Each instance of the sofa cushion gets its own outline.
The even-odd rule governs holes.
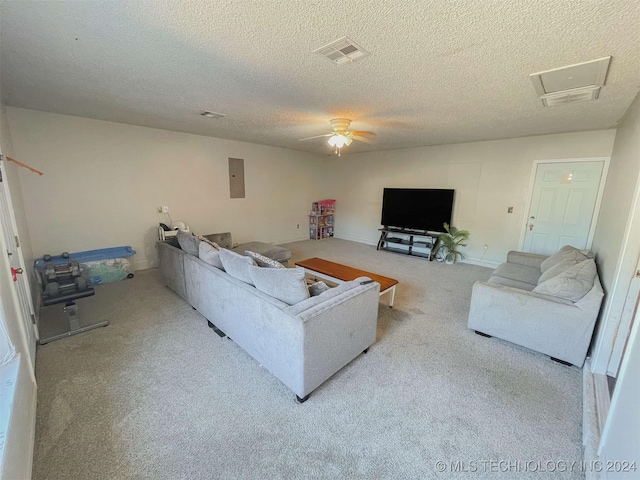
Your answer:
[[[199,251],[198,246],[200,241],[196,236],[191,233],[182,230],[178,230],[178,232],[176,236],[180,245],[181,249],[187,253],[195,256],[199,256]]]
[[[233,247],[234,251],[239,253],[247,251],[255,252],[286,265],[286,264],[291,257],[291,252],[286,248],[261,242],[248,242]]]
[[[573,258],[566,258],[555,264],[542,273],[537,283],[540,284],[564,272],[573,266],[578,262]]]
[[[217,233],[205,235],[203,237],[210,241],[215,243],[222,248],[232,248],[232,237],[230,232],[225,232],[223,233]]]
[[[498,276],[491,276],[487,283],[494,285],[499,285],[511,287],[527,291],[531,291],[537,286],[532,284]]]
[[[220,249],[221,248],[220,245],[205,236],[197,235],[197,238],[202,242],[208,243],[210,245],[216,249]]]
[[[559,251],[550,256],[542,262],[540,269],[542,273],[545,273],[548,269],[561,262],[565,260],[572,260],[576,263],[586,260],[588,256],[584,254],[579,250],[572,246],[567,245],[562,247]]]
[[[279,262],[258,253],[247,250],[245,254],[253,259],[257,265],[261,267],[272,268],[287,268]]]
[[[586,295],[593,287],[597,271],[594,259],[588,259],[574,265],[562,273],[540,284],[533,289],[533,292],[541,294],[553,296],[576,302]]]
[[[250,268],[255,265],[254,261],[249,257],[241,255],[226,249],[220,249],[220,259],[223,267],[226,272],[233,277],[246,283],[252,285],[254,285],[250,272]]]
[[[289,305],[293,305],[309,298],[309,293],[306,286],[305,279],[305,271],[302,267],[288,268],[265,268],[253,266],[249,269],[252,280],[257,289]]]
[[[529,284],[534,286],[538,284],[538,280],[540,276],[540,271],[538,268],[514,263],[503,263],[492,273],[492,277],[496,276]]]
[[[206,241],[201,241],[199,245],[199,258],[205,262],[218,268],[223,270],[223,265],[220,258],[220,254],[221,250],[219,246],[212,242]]]

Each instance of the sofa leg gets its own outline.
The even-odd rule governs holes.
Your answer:
[[[573,364],[569,362],[564,361],[554,357],[550,357],[551,360],[557,363],[567,366],[572,366]]]
[[[482,332],[475,330],[475,333],[478,335],[488,338],[492,338],[492,336],[483,332]]]
[[[365,354],[368,353],[369,349],[369,347],[368,347],[361,353]]]
[[[306,402],[309,398],[311,394],[309,394],[302,398],[296,395],[296,401],[301,404],[302,403]]]
[[[209,328],[211,328],[216,334],[222,338],[223,338],[227,335],[226,334],[217,328],[214,324],[209,321],[207,321]]]

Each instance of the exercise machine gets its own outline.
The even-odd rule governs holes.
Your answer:
[[[41,288],[41,307],[61,306],[61,310],[55,312],[56,316],[63,315],[66,324],[63,332],[39,340],[39,344],[44,344],[96,328],[107,326],[110,322],[104,321],[91,324],[82,321],[76,301],[77,300],[95,295],[95,290],[83,276],[78,261],[70,258],[69,253],[65,252],[57,258],[47,254],[34,262],[34,269],[37,280]]]

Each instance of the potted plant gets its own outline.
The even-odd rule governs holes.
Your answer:
[[[439,262],[443,260],[448,264],[452,264],[456,261],[458,256],[462,259],[466,258],[459,250],[460,247],[465,247],[468,245],[464,242],[469,238],[470,234],[467,230],[460,230],[445,223],[443,225],[446,232],[438,235],[438,244],[436,250],[436,258]]]

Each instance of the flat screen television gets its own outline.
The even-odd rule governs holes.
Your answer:
[[[451,223],[454,194],[454,189],[428,189],[406,188],[384,188],[381,224],[386,227],[393,227],[401,229],[437,232],[444,232],[443,223]]]

